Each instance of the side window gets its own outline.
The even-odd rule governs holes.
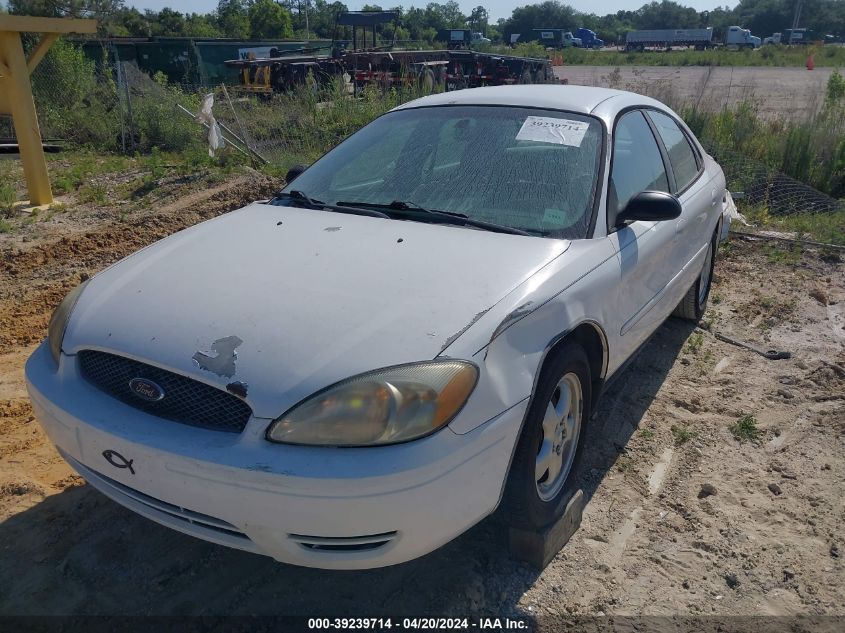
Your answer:
[[[608,196],[608,223],[612,224],[616,216],[633,196],[643,191],[650,190],[669,192],[668,180],[661,154],[651,129],[640,111],[633,111],[623,115],[615,127],[614,144]]]
[[[672,118],[662,113],[655,111],[649,111],[648,115],[655,125],[668,153],[671,166],[675,176],[677,190],[683,190],[697,177],[699,170],[695,154],[687,137]]]

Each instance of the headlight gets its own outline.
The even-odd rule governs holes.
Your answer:
[[[451,360],[418,363],[387,368],[353,377],[337,383],[299,403],[271,424],[266,435],[269,441],[294,444],[342,446],[365,446],[398,443],[428,435],[451,421],[464,405],[475,386],[478,378],[478,369],[471,363]]]
[[[48,338],[51,354],[58,365],[59,361],[63,337],[71,314],[81,294],[88,282],[87,280],[69,292],[53,313],[48,328]]]

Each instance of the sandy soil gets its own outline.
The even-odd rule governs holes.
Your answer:
[[[823,104],[827,81],[834,68],[818,68],[810,72],[804,68],[770,67],[691,67],[625,66],[618,67],[573,65],[555,67],[556,76],[574,85],[584,85],[610,87],[649,95],[675,107],[684,106],[695,106],[707,111],[715,111],[736,106],[743,102],[752,103],[762,117],[804,120],[820,109]]]
[[[22,365],[43,335],[51,309],[78,280],[170,232],[238,206],[273,187],[257,176],[243,176],[215,188],[181,191],[181,197],[116,220],[114,212],[70,213],[25,232],[0,236],[0,614],[264,614],[330,615],[423,614],[544,616],[550,614],[752,615],[842,614],[845,444],[845,267],[838,258],[808,250],[786,254],[763,242],[734,241],[720,253],[706,332],[670,319],[613,387],[588,428],[588,457],[579,475],[589,500],[580,531],[542,574],[508,557],[504,531],[494,517],[424,559],[387,569],[362,572],[330,572],[286,566],[265,558],[216,546],[176,533],[129,512],[93,490],[60,459],[34,420],[23,386]],[[716,331],[794,353],[791,360],[771,361],[713,338]],[[739,442],[729,428],[746,414],[755,418],[760,437]]]

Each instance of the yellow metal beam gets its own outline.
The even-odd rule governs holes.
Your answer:
[[[47,33],[43,33],[35,49],[31,52],[27,62],[27,68],[29,73],[32,73],[54,42],[58,39],[59,33],[49,32]]]
[[[0,19],[0,113],[12,115],[14,127],[31,203],[38,206],[52,203],[53,199],[31,86],[30,75],[61,33],[96,33],[97,20],[29,17],[1,14]],[[21,32],[42,33],[39,42],[27,60],[24,53],[21,38]]]
[[[25,56],[19,33],[0,30],[0,60],[11,72],[2,79],[2,86],[7,106],[12,116],[27,185],[30,201],[34,205],[49,205],[53,200],[34,102],[31,90],[30,79]]]
[[[91,34],[96,33],[97,21],[92,19],[50,18],[10,15],[2,14],[0,18],[0,31],[16,32],[61,33],[74,33]]]

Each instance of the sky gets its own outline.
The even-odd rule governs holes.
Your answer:
[[[217,0],[127,0],[126,5],[135,7],[141,10],[146,9],[159,10],[166,6],[182,12],[206,13],[215,9],[218,4]],[[580,12],[603,15],[621,10],[636,10],[650,0],[571,0],[567,3]],[[538,0],[457,0],[466,15],[474,8],[480,5],[486,7],[494,23],[500,18],[508,18],[515,7],[534,3]],[[376,4],[383,6],[424,7],[430,0],[400,0],[364,1],[346,0],[345,4],[353,11],[367,4]],[[681,5],[693,7],[697,10],[711,10],[719,6],[734,6],[735,2],[731,3],[724,0],[678,0]],[[447,0],[434,0],[442,3]]]

